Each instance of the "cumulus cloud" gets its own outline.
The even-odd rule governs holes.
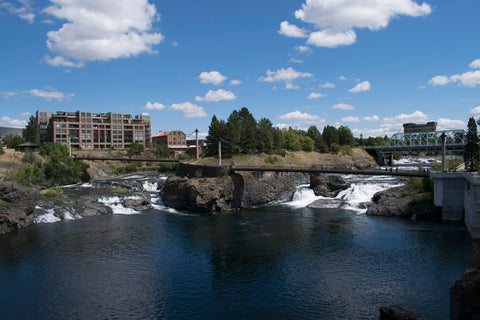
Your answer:
[[[307,0],[299,10],[295,11],[295,17],[306,23],[311,23],[315,29],[320,30],[310,33],[307,43],[320,47],[327,47],[331,48],[343,45],[350,45],[356,41],[356,37],[355,28],[365,28],[374,31],[386,28],[391,20],[402,15],[414,17],[425,16],[431,13],[432,9],[427,3],[418,4],[412,0],[381,1],[367,0],[338,0],[334,1],[328,0]],[[307,30],[303,34],[308,34]]]
[[[470,110],[470,114],[472,115],[476,115],[476,116],[480,115],[480,106],[478,106]]]
[[[351,116],[347,116],[349,117],[345,117],[340,120],[343,122],[349,122],[353,123],[360,122],[360,118],[359,117]]]
[[[259,81],[266,82],[279,82],[277,81],[291,82],[297,79],[302,78],[313,77],[313,74],[309,73],[305,73],[299,72],[295,70],[291,67],[287,68],[287,69],[283,68],[276,71],[267,70],[267,75],[268,76],[259,78]]]
[[[333,109],[346,110],[353,110],[356,108],[353,105],[342,103],[338,104],[336,104],[332,106]]]
[[[49,0],[52,4],[43,11],[58,19],[67,21],[59,30],[47,32],[47,46],[53,55],[45,58],[46,62],[54,66],[73,67],[83,67],[87,62],[99,61],[136,56],[142,53],[154,53],[153,46],[159,44],[164,38],[161,33],[153,31],[153,23],[159,20],[155,5],[151,4],[146,0],[98,1],[71,0],[67,1],[59,0]]]
[[[308,99],[314,99],[324,97],[325,95],[321,93],[317,93],[313,92],[309,94]]]
[[[151,103],[152,102],[147,102],[145,106],[145,109],[150,110],[164,110],[166,107],[162,104],[157,102]]]
[[[305,121],[309,122],[314,121],[320,121],[323,119],[322,118],[316,115],[312,115],[307,113],[303,113],[299,111],[295,111],[279,116],[278,119],[282,120],[301,121]]]
[[[52,89],[48,91],[46,90],[32,89],[30,90],[26,90],[10,92],[4,92],[6,91],[1,92],[4,98],[7,98],[15,96],[26,96],[39,97],[44,99],[47,101],[57,100],[58,101],[68,100],[74,96],[74,94],[61,92],[56,89]]]
[[[430,120],[428,115],[420,111],[416,111],[410,114],[402,114],[392,117],[387,117],[382,120],[382,124],[379,126],[387,133],[391,133],[399,131],[404,123],[424,123]]]
[[[233,100],[237,98],[233,92],[224,90],[225,89],[220,89],[216,91],[209,90],[204,97],[197,96],[195,99],[197,101],[216,102],[226,100]]]
[[[350,45],[356,42],[356,33],[351,30],[343,31],[339,31],[326,29],[326,30],[317,31],[311,33],[307,41],[307,45],[308,44],[314,45],[318,47],[322,47],[333,48],[344,45]]]
[[[334,84],[327,82],[323,84],[318,85],[320,86],[318,87],[325,88],[335,88],[335,84]]]
[[[199,78],[201,83],[208,84],[218,85],[220,84],[228,78],[217,71],[213,71],[209,72],[204,72],[200,73]]]
[[[349,79],[343,75],[341,75],[337,78],[342,81]]]
[[[369,91],[371,88],[371,84],[368,82],[370,81],[365,81],[358,84],[353,88],[348,90],[349,92],[353,93],[357,93],[365,91]]]
[[[27,123],[27,120],[16,119],[6,116],[4,116],[0,118],[0,126],[10,127],[19,128],[25,127]]]
[[[185,118],[199,118],[207,116],[207,115],[203,108],[194,104],[190,102],[185,102],[183,103],[177,104],[173,104],[167,109],[170,111],[182,111]]]
[[[480,84],[480,70],[473,71],[468,71],[461,74],[456,74],[449,77],[442,75],[436,76],[430,79],[427,83],[433,86],[441,86],[446,85],[449,83],[454,83],[458,82],[458,86],[474,87],[478,84]],[[469,64],[470,68],[475,69],[480,68],[480,59],[478,59]]]
[[[367,116],[363,118],[363,120],[371,122],[375,122],[380,120],[378,116],[376,115],[372,115],[374,116]]]
[[[300,38],[304,38],[308,37],[307,31],[289,23],[288,21],[282,21],[280,25],[280,29],[277,33],[290,37]]]
[[[470,65],[469,64],[470,68],[475,69],[480,69],[480,59],[476,59],[478,60],[474,60]]]
[[[287,90],[298,90],[299,88],[299,86],[298,85],[294,85],[291,83],[286,83],[285,88]]]
[[[437,131],[446,130],[466,129],[466,122],[464,121],[458,120],[454,120],[442,118],[437,119]]]
[[[295,46],[295,49],[301,53],[310,52],[313,50],[310,47],[306,46]]]
[[[234,86],[239,85],[243,82],[242,81],[233,79],[233,80],[230,81],[230,85]]]
[[[0,12],[5,11],[10,14],[16,15],[20,18],[29,22],[30,24],[33,23],[36,17],[35,10],[31,0],[18,0],[16,4],[9,2],[0,2]]]

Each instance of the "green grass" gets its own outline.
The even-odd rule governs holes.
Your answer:
[[[60,188],[54,188],[52,189],[45,189],[40,191],[40,196],[47,197],[52,197],[50,198],[56,197],[63,193],[63,190]]]

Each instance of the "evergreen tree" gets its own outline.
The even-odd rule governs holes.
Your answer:
[[[35,117],[31,116],[30,115],[29,121],[26,126],[22,131],[22,136],[25,141],[28,142],[34,143],[39,145],[40,143],[40,135],[39,128],[36,121]]]
[[[468,122],[467,128],[466,139],[466,144],[464,150],[464,158],[465,166],[468,171],[474,171],[479,170],[480,166],[480,148],[479,144],[480,140],[478,133],[477,124],[474,118],[475,117],[471,117]]]
[[[230,142],[236,145],[240,145],[241,134],[242,128],[242,122],[239,114],[238,111],[234,110],[230,115],[227,121],[226,126],[226,135],[225,139]],[[225,150],[229,153],[234,153],[239,152],[238,148],[233,147],[235,146],[230,146]]]
[[[274,148],[274,141],[273,126],[270,120],[266,118],[262,118],[258,123],[257,140],[257,149],[262,152],[269,152],[273,150]]]
[[[328,126],[325,126],[323,131],[322,134],[323,141],[325,142],[330,150],[333,144],[337,144],[338,146],[339,142],[338,131],[336,127],[331,126],[327,125]]]
[[[255,151],[256,143],[256,134],[257,124],[255,119],[252,115],[247,108],[243,107],[239,112],[240,117],[242,126],[241,131],[240,145],[247,151],[251,152]]]
[[[206,155],[210,156],[218,154],[218,143],[220,138],[224,139],[227,130],[225,121],[221,120],[219,121],[215,115],[214,115],[210,124],[207,137],[206,138],[207,142]],[[222,148],[222,152],[227,147],[223,143]]]
[[[351,131],[350,128],[349,128],[345,126],[340,126],[338,129],[338,141],[340,145],[344,145],[353,146],[355,140]]]

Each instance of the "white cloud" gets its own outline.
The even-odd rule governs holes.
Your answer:
[[[286,83],[285,88],[287,90],[298,90],[299,88],[299,86],[298,85],[294,85],[291,83]]]
[[[7,116],[5,116],[0,118],[0,126],[11,127],[17,128],[21,128],[26,126],[27,122],[26,120],[14,119]]]
[[[234,86],[239,85],[243,82],[242,81],[233,79],[233,80],[230,81],[230,85]]]
[[[29,112],[23,112],[19,114],[20,118],[26,119],[30,117],[32,114]]]
[[[293,125],[291,125],[283,123],[277,123],[279,124],[275,124],[274,127],[276,127],[280,129],[287,129]]]
[[[334,48],[343,45],[349,45],[353,44],[356,40],[356,34],[352,30],[342,31],[337,31],[328,29],[324,29],[324,30],[313,32],[310,35],[307,41],[307,44],[316,45],[314,46],[321,47]]]
[[[356,108],[352,105],[347,104],[343,103],[339,103],[341,104],[336,104],[332,106],[333,109],[346,110],[353,110]]]
[[[349,92],[353,93],[357,93],[365,91],[369,91],[371,88],[371,84],[368,82],[370,81],[365,81],[358,84],[353,88],[348,90]]]
[[[378,116],[376,115],[372,115],[374,116],[367,116],[363,118],[363,120],[371,122],[375,122],[380,120]]]
[[[459,82],[459,86],[475,87],[478,84],[480,84],[480,70],[476,70],[478,71],[472,71],[466,72],[460,75],[454,75],[450,77],[450,81],[453,82]]]
[[[305,73],[299,72],[295,70],[291,67],[290,67],[286,69],[283,68],[276,71],[267,70],[267,77],[263,77],[259,78],[259,81],[268,82],[272,82],[281,81],[290,82],[295,80],[299,78],[302,78],[313,77],[313,74],[309,73]]]
[[[313,24],[315,28],[321,30],[316,32],[311,33],[307,43],[325,47],[335,47],[341,45],[348,45],[356,42],[356,35],[353,28],[367,28],[372,31],[380,30],[388,26],[390,20],[399,16],[404,15],[414,17],[425,16],[431,13],[432,10],[429,4],[423,3],[419,6],[415,1],[409,0],[382,1],[370,0],[358,0],[354,1],[350,0],[306,0],[306,4],[302,4],[302,8],[295,12],[295,17],[305,22]]]
[[[441,86],[445,85],[449,83],[459,82],[459,86],[475,87],[478,84],[480,84],[480,69],[475,71],[470,71],[459,74],[453,75],[449,77],[441,75],[431,78],[427,83],[433,86],[441,85]],[[480,68],[480,59],[478,59],[469,64],[470,68],[475,69]]]
[[[185,102],[183,103],[177,104],[173,104],[167,109],[170,111],[176,110],[177,111],[182,111],[184,115],[184,117],[189,118],[198,118],[207,116],[207,115],[203,108],[194,104],[190,102]]]
[[[470,110],[470,114],[473,115],[478,115],[476,116],[480,115],[480,106],[478,106]]]
[[[343,81],[348,79],[348,78],[342,75],[341,74],[338,78],[338,79]]]
[[[324,97],[325,95],[321,93],[317,93],[313,92],[309,94],[308,99],[314,99]]]
[[[0,0],[0,11],[1,9],[5,10],[9,13],[14,15],[18,15],[18,17],[29,22],[31,25],[34,21],[36,16],[34,12],[35,12],[34,7],[33,9],[32,1],[28,0],[17,0],[18,4],[16,5],[10,2],[1,2]]]
[[[32,90],[28,90],[9,92],[1,92],[5,99],[14,96],[30,96],[43,98],[47,101],[57,100],[58,101],[68,100],[74,96],[76,96],[74,94],[66,93],[61,92],[56,89],[51,89],[50,91],[44,90],[34,89],[30,89]]]
[[[480,69],[480,59],[476,59],[478,60],[474,60],[470,65],[469,64],[470,68],[475,69]]]
[[[459,120],[454,120],[442,118],[437,119],[437,131],[446,130],[466,129],[466,122]]]
[[[420,111],[416,111],[410,114],[402,114],[392,117],[387,117],[382,120],[382,124],[380,126],[385,132],[390,134],[398,131],[402,129],[404,123],[424,123],[430,120],[429,116]]]
[[[225,89],[220,89],[216,91],[209,90],[204,97],[197,96],[195,99],[197,101],[216,102],[226,100],[233,100],[237,98],[233,92],[224,90]]]
[[[360,118],[359,117],[349,116],[347,117],[345,117],[341,119],[343,123],[344,122],[349,122],[353,123],[360,122]]]
[[[145,104],[145,109],[150,110],[164,110],[166,107],[162,104],[157,102],[151,103],[152,102],[147,102],[146,106]]]
[[[318,116],[300,112],[301,111],[294,111],[280,116],[277,118],[281,120],[296,121],[300,121],[305,122],[303,121],[309,122],[314,121],[320,121],[323,119],[322,118]]]
[[[200,82],[205,84],[209,84],[218,85],[220,84],[228,78],[217,71],[213,71],[209,72],[202,72],[199,76]]]
[[[450,80],[449,81],[449,77],[440,75],[438,76],[436,76],[430,79],[428,83],[429,84],[433,86],[438,86],[436,85],[442,86],[448,84]]]
[[[307,31],[289,23],[288,21],[282,21],[280,25],[280,29],[277,33],[290,37],[300,38],[304,38],[308,37]]]
[[[47,47],[55,56],[44,59],[53,66],[80,67],[91,61],[106,61],[111,59],[124,58],[138,55],[142,53],[154,53],[153,46],[159,44],[164,38],[161,33],[153,31],[153,23],[159,20],[155,5],[151,4],[146,0],[98,1],[72,0],[67,1],[59,0],[49,0],[52,4],[43,11],[58,19],[67,21],[59,30],[47,32]]]
[[[295,49],[301,53],[310,52],[313,50],[310,47],[306,46],[296,46]]]
[[[318,85],[320,86],[318,87],[325,88],[335,88],[335,84],[334,84],[327,82],[323,84]]]
[[[295,59],[296,58],[293,58],[289,59],[290,62],[295,63],[303,63],[303,60]]]

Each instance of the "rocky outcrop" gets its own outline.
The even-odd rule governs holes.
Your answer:
[[[450,290],[450,319],[455,320],[461,320],[465,319],[476,320],[480,320],[480,269],[477,268],[466,272],[460,280],[457,280]]]
[[[215,178],[181,178],[176,176],[172,176],[166,181],[162,191],[162,197],[165,205],[178,209],[184,209],[193,211],[210,212],[230,209],[233,197],[233,182],[231,177],[227,176]]]
[[[16,229],[30,224],[33,220],[35,207],[39,198],[39,190],[32,188],[22,187],[13,182],[2,182],[0,185],[0,233],[1,233],[9,229]]]
[[[310,187],[314,192],[316,196],[331,197],[336,197],[340,191],[350,188],[350,184],[346,182],[340,175],[310,174]]]
[[[167,180],[162,191],[162,197],[165,205],[178,209],[184,209],[193,211],[212,212],[230,209],[245,208],[252,207],[272,202],[289,200],[295,191],[296,185],[308,182],[308,177],[303,174],[294,173],[290,174],[276,173],[241,173],[215,178],[190,178],[171,177]]]
[[[392,306],[384,306],[380,307],[380,319],[383,320],[414,320],[421,316],[420,315],[404,309],[403,308],[399,306],[394,305]]]
[[[372,203],[368,208],[366,214],[371,215],[402,218],[409,219],[413,217],[417,220],[441,220],[441,208],[434,206],[431,200],[431,193],[410,194],[406,193],[404,185],[399,187],[392,188],[376,193],[372,199]]]

